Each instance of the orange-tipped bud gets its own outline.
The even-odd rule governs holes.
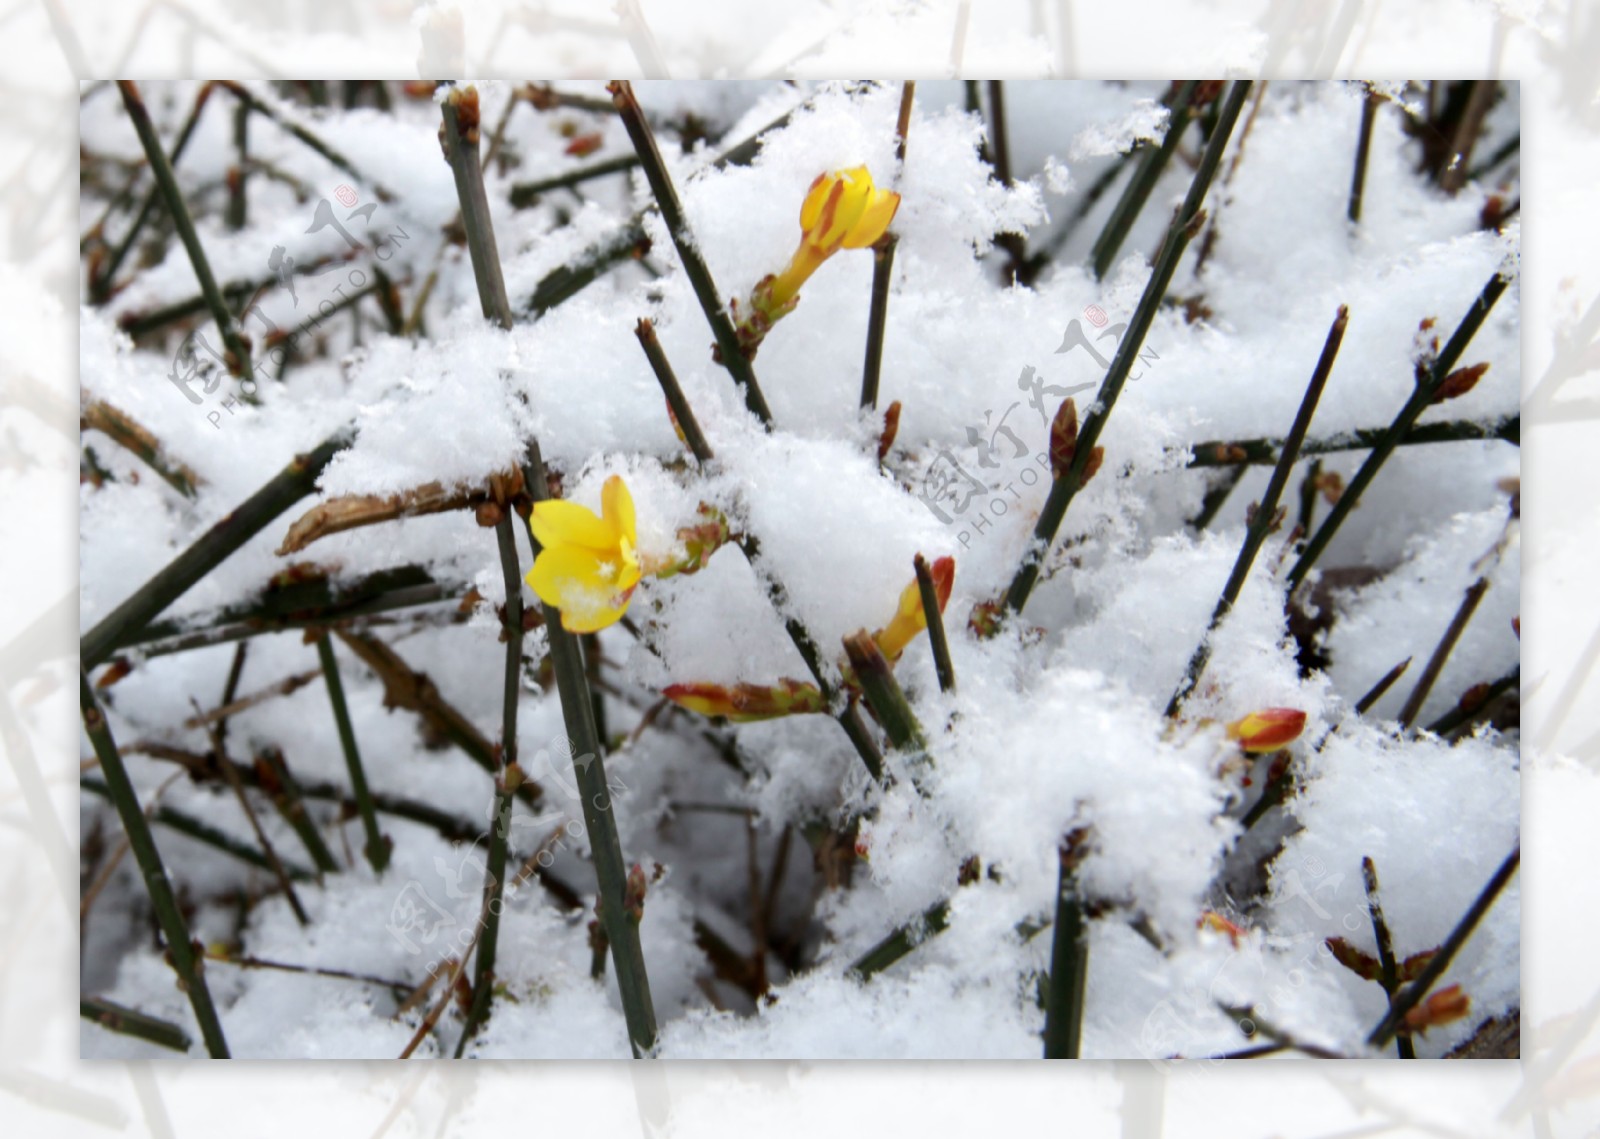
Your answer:
[[[1404,1019],[1407,1028],[1412,1031],[1425,1033],[1429,1028],[1441,1026],[1463,1018],[1469,1014],[1471,1005],[1470,997],[1463,992],[1459,984],[1453,984],[1433,993],[1406,1014]]]
[[[1075,401],[1069,397],[1061,405],[1051,425],[1049,440],[1049,457],[1053,476],[1058,478],[1067,471],[1075,455],[1079,424]]]
[[[1306,713],[1292,708],[1267,708],[1252,713],[1227,725],[1227,733],[1230,739],[1238,740],[1244,751],[1252,753],[1268,753],[1285,747],[1299,737],[1305,727]]]
[[[888,626],[875,632],[873,639],[889,662],[897,661],[911,641],[927,628],[926,614],[923,606],[918,582],[914,579],[902,592],[895,613]],[[955,567],[954,558],[946,556],[936,560],[929,566],[941,614],[952,592]]]
[[[739,723],[797,714],[826,712],[826,702],[820,690],[813,684],[785,678],[774,685],[739,684],[731,686],[703,683],[673,684],[663,690],[663,696],[677,705],[709,717],[724,717]]]
[[[1215,911],[1208,910],[1203,912],[1197,924],[1198,928],[1207,930],[1227,936],[1233,946],[1237,948],[1241,939],[1246,933],[1245,929],[1231,921]]]

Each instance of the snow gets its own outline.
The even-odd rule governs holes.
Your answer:
[[[724,301],[739,300],[789,259],[800,203],[819,171],[864,165],[900,194],[879,406],[902,403],[898,437],[880,467],[881,415],[858,408],[873,255],[841,252],[806,283],[793,312],[769,332],[753,362],[777,426],[764,432],[711,350],[711,332],[638,170],[547,193],[524,209],[510,187],[632,151],[614,116],[517,104],[506,120],[504,164],[485,169],[508,292],[520,316],[510,331],[483,321],[466,250],[448,237],[459,205],[426,94],[400,95],[395,109],[311,109],[273,87],[251,88],[344,153],[360,178],[252,118],[251,153],[303,182],[307,194],[258,173],[249,182],[249,225],[230,231],[219,186],[233,155],[227,91],[217,91],[178,172],[218,280],[262,285],[259,315],[288,330],[382,267],[409,314],[434,275],[419,335],[393,334],[370,299],[307,330],[281,380],[268,359],[255,405],[224,374],[198,405],[167,380],[184,335],[205,317],[132,340],[118,324],[197,290],[187,256],[175,242],[130,258],[126,289],[79,310],[82,390],[114,404],[204,481],[194,501],[103,436],[85,434],[109,480],[80,487],[82,627],[89,628],[284,466],[348,423],[358,428],[315,490],[177,600],[165,617],[194,618],[258,597],[289,560],[276,556],[284,529],[318,501],[436,483],[480,490],[537,439],[564,497],[597,510],[606,478],[628,483],[644,562],[681,553],[680,532],[706,503],[760,548],[753,565],[730,543],[699,573],[645,580],[627,614],[598,637],[614,817],[628,864],[652,880],[640,932],[660,1027],[660,1055],[679,1058],[1026,1057],[1039,1055],[1061,842],[1084,831],[1077,884],[1093,911],[1084,1055],[1203,1056],[1245,1046],[1219,1002],[1252,1006],[1302,1042],[1353,1054],[1384,1010],[1379,987],[1343,969],[1318,948],[1326,936],[1372,948],[1359,862],[1376,861],[1397,945],[1407,954],[1438,945],[1518,838],[1519,738],[1514,724],[1449,740],[1404,731],[1393,721],[1466,591],[1486,571],[1489,590],[1417,718],[1424,726],[1519,662],[1520,565],[1507,485],[1520,472],[1517,448],[1497,440],[1400,448],[1319,563],[1331,622],[1308,673],[1284,613],[1302,462],[1285,493],[1289,521],[1267,541],[1178,723],[1163,714],[1215,606],[1270,468],[1253,468],[1203,530],[1188,526],[1216,473],[1187,468],[1200,441],[1282,437],[1292,419],[1338,305],[1351,322],[1310,436],[1384,427],[1409,397],[1421,321],[1445,339],[1520,238],[1479,230],[1489,186],[1471,183],[1454,199],[1416,172],[1416,147],[1393,106],[1378,117],[1360,227],[1345,221],[1360,86],[1273,82],[1236,166],[1226,157],[1208,202],[1216,239],[1202,268],[1193,243],[1100,442],[1106,464],[1073,503],[1022,620],[980,640],[966,626],[974,606],[1003,594],[1048,492],[1048,422],[1068,389],[1086,415],[1104,369],[1063,336],[1130,319],[1191,172],[1179,154],[1102,281],[1086,252],[1115,202],[1119,181],[1028,283],[1003,280],[1005,234],[1037,251],[1137,140],[1166,129],[1160,83],[1007,84],[1013,185],[1001,185],[982,155],[982,121],[953,81],[920,83],[902,165],[894,159],[900,84],[785,83],[638,85],[641,102],[662,124],[693,116],[709,134],[685,146],[670,125],[658,131],[693,232]],[[451,841],[424,823],[383,815],[395,862],[380,878],[360,859],[360,821],[313,800],[309,808],[342,870],[300,885],[312,922],[302,929],[267,873],[158,827],[200,936],[268,961],[373,974],[409,988],[471,938],[483,896],[483,843]],[[518,804],[511,833],[513,868],[550,840],[549,872],[580,896],[576,910],[532,879],[509,893],[500,931],[495,1014],[467,1050],[480,1058],[628,1055],[614,972],[589,976],[594,876],[559,703],[536,629],[525,643],[518,744],[538,807]],[[929,742],[926,757],[886,756],[892,784],[874,783],[843,733],[824,715],[731,725],[656,706],[673,683],[812,680],[783,623],[808,631],[837,680],[844,636],[888,622],[918,554],[956,561],[947,609],[955,693],[941,693],[926,638],[918,637],[895,667]],[[404,609],[373,629],[490,741],[498,741],[505,650],[494,608],[506,600],[496,541],[468,510],[367,526],[322,539],[296,557],[341,581],[411,563],[478,595],[459,621],[416,622]],[[235,1055],[275,1059],[397,1057],[421,1021],[382,985],[215,962],[207,970]],[[423,726],[342,643],[335,647],[373,789],[423,803],[481,830],[489,821],[492,777]],[[176,768],[137,753],[134,742],[210,748],[193,707],[215,708],[235,650],[230,644],[130,661],[133,669],[104,691],[140,795],[151,797]],[[89,922],[84,989],[194,1028],[170,972],[143,933],[137,872],[122,865]],[[301,783],[349,784],[321,679],[232,715],[230,754],[280,749]],[[1472,1015],[1419,1042],[1431,1056],[1459,1043],[1484,1017],[1519,1006],[1515,880],[1447,973],[1473,1000]],[[1244,761],[1222,726],[1259,708],[1292,707],[1308,714],[1283,810],[1241,837],[1266,764]],[[1423,422],[1515,415],[1521,385],[1515,282],[1467,348],[1489,370],[1475,391],[1437,408]],[[521,309],[547,274],[580,258],[644,209],[644,255],[536,318]],[[702,469],[676,435],[633,328],[653,324],[716,458]],[[764,936],[770,990],[759,998],[713,966],[704,942],[752,957],[750,857],[763,895],[787,845]],[[318,668],[298,630],[251,638],[239,695]],[[303,271],[319,258],[351,252],[336,232],[309,232],[317,203],[348,184],[372,215],[348,227],[363,246],[333,274]],[[849,966],[903,923],[948,903],[948,927],[863,981]],[[161,799],[254,844],[232,793],[180,778]],[[121,109],[90,99],[80,122],[86,151],[131,157],[138,153]],[[427,73],[461,57],[461,17],[453,4],[419,8]],[[194,99],[195,83],[151,84],[146,96],[169,140]],[[937,471],[958,465],[983,489],[961,512],[929,503]],[[843,65],[873,45],[874,15],[805,58]],[[273,844],[288,861],[308,864],[304,848],[262,796],[254,797]],[[791,110],[751,163],[716,169],[712,159]],[[84,1030],[85,1056],[144,1056],[156,1051],[100,1030]],[[1365,718],[1353,703],[1400,659],[1411,670]],[[418,1055],[451,1055],[463,1018],[453,1006]],[[928,54],[911,39],[943,37],[948,20],[899,19],[903,50]],[[965,64],[1030,47],[986,40],[975,24]],[[485,137],[515,92],[481,83]],[[1322,471],[1350,479],[1366,451],[1329,452]],[[103,800],[85,797],[84,834],[116,822]],[[1212,910],[1240,925],[1239,943],[1196,926]],[[268,268],[276,246],[294,258],[296,294]],[[103,189],[84,186],[85,218],[104,209]],[[1516,129],[1516,107],[1497,108],[1491,130]],[[1370,581],[1341,585],[1335,569],[1368,567]],[[599,149],[568,153],[573,134],[596,133]],[[562,90],[604,98],[599,82],[566,82]]]

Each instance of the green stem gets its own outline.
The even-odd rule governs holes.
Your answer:
[[[1168,126],[1160,145],[1147,151],[1107,220],[1106,224],[1090,252],[1096,279],[1103,279],[1176,149],[1191,120],[1190,103],[1197,81],[1188,80],[1181,82],[1171,105]]]
[[[203,966],[171,886],[160,855],[110,729],[95,698],[86,672],[80,667],[80,710],[84,725],[104,775],[107,792],[116,807],[167,944],[168,957],[191,1004],[209,1054],[214,1058],[227,1058],[229,1054],[224,1034],[203,975]]]
[[[1363,101],[1356,156],[1347,210],[1348,220],[1353,224],[1359,224],[1372,134],[1377,109],[1383,98],[1369,88]]]
[[[1399,992],[1386,1015],[1367,1037],[1367,1044],[1374,1048],[1383,1048],[1399,1031],[1408,1012],[1415,1007],[1447,970],[1458,952],[1472,934],[1520,865],[1520,842],[1509,854],[1417,978]]]
[[[576,775],[597,878],[600,920],[608,940],[634,1058],[652,1056],[658,1031],[640,942],[638,917],[629,913],[625,903],[627,875],[606,776],[582,655],[574,635],[563,627],[559,612],[546,604],[544,608],[552,663],[565,726],[571,742]],[[537,443],[530,443],[524,482],[537,502],[548,498],[548,485]]]
[[[1489,439],[1499,439],[1520,446],[1520,415],[1514,415],[1491,422],[1439,422],[1411,428],[1400,437],[1396,445],[1403,446]],[[1282,440],[1264,438],[1232,442],[1210,441],[1192,445],[1188,468],[1223,467],[1242,467],[1248,465],[1267,465],[1276,463]],[[1338,435],[1304,441],[1300,452],[1306,456],[1372,448],[1382,442],[1388,432],[1387,428],[1365,428]]]
[[[170,162],[161,144],[137,86],[131,81],[117,80],[125,106],[146,154],[152,172],[189,259],[219,333],[230,356],[229,371],[236,376],[249,377],[252,371],[249,351],[221,294],[179,188]]]
[[[1414,723],[1450,655],[1490,585],[1489,579],[1483,576],[1468,587],[1457,610],[1414,688],[1401,710],[1398,718],[1402,729],[1409,729]]]
[[[80,1016],[112,1032],[140,1039],[182,1053],[187,1053],[192,1043],[186,1031],[178,1025],[103,998],[80,996]]]
[[[878,401],[889,292],[898,237],[887,233],[874,247],[874,273],[871,289],[868,327],[860,404],[861,408],[875,408]],[[909,122],[914,100],[915,82],[907,79],[902,85],[901,99],[896,130],[896,186],[903,168]]]
[[[1075,871],[1080,854],[1070,836],[1060,851],[1060,864],[1053,934],[1052,958],[1044,1034],[1044,1059],[1076,1059],[1080,1057],[1082,1020],[1086,989],[1088,946],[1088,923],[1076,886]]]
[[[273,783],[269,794],[283,818],[297,834],[319,873],[338,873],[340,867],[306,810],[303,791],[292,775],[282,754],[274,749],[258,754],[257,762],[267,768]],[[256,779],[256,785],[261,786],[262,780]],[[228,762],[225,758],[219,757],[219,762]]]
[[[1392,453],[1420,416],[1433,402],[1442,384],[1451,373],[1473,337],[1510,281],[1498,269],[1489,279],[1461,321],[1426,378],[1418,382],[1412,394],[1351,480],[1316,533],[1307,544],[1287,577],[1291,584],[1298,584],[1311,569]]]
[[[468,1042],[489,1015],[492,1003],[500,917],[503,907],[509,833],[514,799],[513,770],[518,773],[517,723],[522,674],[523,624],[522,577],[518,560],[513,515],[507,513],[496,525],[497,543],[506,592],[505,620],[506,640],[503,685],[502,727],[492,808],[493,825],[487,854],[482,923],[474,965],[471,1005],[455,1052],[460,1059]]]
[[[651,320],[641,317],[635,329],[638,338],[686,443],[702,467],[710,463],[714,456],[660,343]]]
[[[713,331],[720,359],[743,392],[746,407],[770,430],[773,419],[749,360],[740,346],[738,336],[693,235],[674,186],[657,147],[654,135],[627,80],[618,80],[609,85],[617,111],[643,165],[645,174],[691,285]]]
[[[350,444],[353,434],[347,427],[308,453],[296,456],[286,468],[225,517],[80,638],[81,664],[87,670],[103,663],[117,645],[146,626],[159,613],[295,503],[313,491],[317,478],[334,455]]]
[[[330,635],[324,633],[317,640],[318,655],[335,718],[339,739],[366,836],[364,854],[376,874],[381,875],[389,861],[391,841],[381,833],[345,698],[342,682]]]
[[[225,607],[191,617],[155,621],[119,640],[112,650],[140,647],[140,656],[151,657],[283,630],[340,623],[360,617],[457,598],[467,586],[433,579],[422,565],[406,565],[355,578],[346,585],[326,576],[273,588],[251,602]]]
[[[508,330],[512,324],[512,315],[497,251],[483,178],[479,148],[478,97],[475,87],[451,87],[441,107],[445,150],[453,173],[483,315]]]
[[[321,156],[338,169],[365,185],[372,187],[375,196],[382,202],[394,201],[393,195],[381,185],[366,176],[344,156],[307,128],[284,115],[279,109],[263,101],[240,83],[233,81],[220,81],[220,84],[251,110],[273,121],[276,125]]]
[[[931,906],[910,922],[897,928],[862,955],[849,968],[846,975],[865,981],[899,961],[924,942],[948,927],[950,904],[947,898]]]
[[[956,680],[935,585],[926,559],[919,553],[914,558],[914,566],[936,672],[942,693],[954,693],[956,686]]]
[[[1399,663],[1386,674],[1356,703],[1355,710],[1358,715],[1363,715],[1371,709],[1408,669],[1413,658],[1409,657]]]
[[[1399,988],[1399,978],[1391,932],[1386,921],[1379,896],[1378,880],[1374,862],[1370,857],[1362,857],[1363,878],[1370,919],[1373,926],[1380,967],[1379,982],[1392,1005]],[[1399,1059],[1417,1059],[1409,1033],[1402,1032],[1398,1035],[1397,1048]]]
[[[1175,214],[1149,280],[1091,409],[1082,424],[1072,462],[1054,481],[1034,531],[1034,538],[1008,590],[1004,606],[1012,613],[1021,613],[1037,581],[1041,568],[1071,502],[1083,485],[1083,476],[1105,424],[1115,406],[1183,254],[1205,217],[1201,206],[1251,85],[1251,80],[1233,82],[1218,123],[1201,158],[1184,202]]]
[[[591,180],[628,171],[638,166],[640,161],[637,155],[624,155],[573,169],[563,174],[536,181],[513,184],[510,189],[510,203],[515,208],[521,209],[534,204],[541,195],[553,190],[573,187]]]
[[[272,868],[260,850],[205,822],[174,808],[160,806],[148,816],[150,821],[215,849],[251,866],[270,873]],[[115,803],[110,788],[106,783],[88,776],[80,777],[80,789]],[[297,882],[314,880],[314,874],[292,863],[285,863],[285,869],[290,879]]]
[[[127,232],[100,269],[91,287],[95,299],[105,299],[109,294],[112,281],[134,245],[140,232],[153,214],[161,193],[160,183],[150,188]],[[169,160],[169,166],[175,167],[192,137],[202,111],[214,89],[214,83],[206,82],[200,88],[192,108],[175,141]]]
[[[925,760],[928,745],[926,735],[881,650],[865,630],[843,637],[843,643],[848,659],[868,703],[892,744],[898,749]]]
[[[1184,701],[1194,689],[1209,660],[1212,639],[1217,629],[1235,604],[1262,545],[1277,526],[1279,505],[1291,472],[1340,348],[1348,319],[1348,307],[1341,305],[1327,335],[1323,349],[1262,500],[1257,506],[1234,566],[1215,607],[1206,631],[1191,657],[1182,679],[1169,701],[1165,714],[1170,718],[1177,715]]]

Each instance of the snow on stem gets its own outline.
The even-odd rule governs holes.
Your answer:
[[[1341,345],[1348,319],[1348,307],[1341,304],[1327,335],[1323,349],[1262,499],[1255,507],[1238,557],[1214,609],[1207,628],[1189,661],[1182,679],[1165,708],[1169,718],[1177,715],[1184,701],[1194,689],[1209,660],[1211,639],[1236,602],[1262,545],[1279,524],[1279,504]]]
[[[640,158],[651,189],[677,249],[687,277],[714,333],[718,357],[742,390],[747,408],[770,430],[774,421],[749,360],[741,347],[736,330],[690,230],[689,224],[648,122],[628,81],[618,80],[608,84],[616,109]]]
[[[192,1041],[183,1027],[103,998],[80,996],[80,1017],[112,1032],[143,1040],[182,1053],[187,1053]]]
[[[168,455],[160,440],[126,412],[102,400],[88,399],[80,415],[80,428],[98,430],[136,456],[185,498],[194,499],[204,480],[186,465]]]
[[[118,812],[166,942],[168,959],[189,999],[211,1058],[229,1058],[229,1050],[203,974],[203,966],[173,891],[158,850],[111,731],[96,700],[86,671],[80,666],[80,714],[105,779],[105,787]]]
[[[843,644],[851,667],[869,705],[894,747],[921,762],[928,761],[926,735],[882,651],[869,633],[864,629],[843,638]]]
[[[1203,223],[1205,215],[1201,206],[1249,91],[1251,80],[1234,81],[1182,205],[1174,216],[1148,282],[1090,411],[1083,423],[1071,465],[1055,477],[1028,548],[1008,590],[1004,604],[1009,613],[1021,613],[1038,579],[1041,567],[1073,498],[1086,480],[1085,473],[1095,456],[1097,440],[1122,390],[1188,243]]]
[[[313,492],[317,478],[335,454],[349,446],[355,434],[351,428],[343,428],[311,451],[298,456],[245,502],[228,514],[80,638],[81,666],[90,670],[103,662],[127,638],[141,631],[153,618],[300,499]]]
[[[1096,279],[1103,279],[1138,217],[1192,119],[1191,102],[1198,81],[1187,80],[1180,83],[1169,105],[1169,121],[1161,144],[1147,151],[1111,212],[1101,233],[1091,249],[1091,260]]]

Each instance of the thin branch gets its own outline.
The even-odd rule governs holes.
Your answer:
[[[1498,269],[1488,280],[1436,360],[1426,378],[1419,381],[1414,391],[1333,506],[1328,517],[1306,545],[1287,578],[1291,584],[1298,584],[1314,565],[1401,440],[1413,427],[1417,419],[1432,403],[1473,337],[1507,287],[1510,279]]]
[[[167,955],[190,1001],[208,1051],[213,1058],[228,1058],[229,1050],[203,974],[203,967],[171,886],[161,858],[110,729],[95,698],[86,672],[80,667],[80,710],[85,728],[105,778],[105,788],[116,807],[167,944]]]
[[[887,232],[874,247],[874,272],[871,293],[860,406],[864,408],[876,408],[878,398],[886,324],[888,299],[898,237]],[[915,82],[907,79],[902,85],[900,108],[896,128],[896,164],[895,183],[897,187],[903,169],[907,134],[914,101]]]
[[[252,372],[250,353],[221,294],[179,188],[170,162],[162,146],[136,84],[126,80],[117,80],[118,87],[129,116],[135,128],[171,218],[187,254],[203,295],[227,351],[229,371],[239,377],[249,377]]]
[[[288,466],[232,512],[228,514],[80,638],[80,659],[85,670],[98,666],[125,639],[139,632],[159,613],[295,503],[313,491],[318,476],[336,453],[348,447],[354,436],[348,428],[335,434],[312,451],[296,457]]]
[[[1198,81],[1186,80],[1180,83],[1170,106],[1168,126],[1160,145],[1145,152],[1139,164],[1091,250],[1091,259],[1096,279],[1103,279],[1169,162],[1192,118],[1190,103]]]
[[[441,106],[445,150],[453,173],[483,315],[508,330],[512,325],[512,315],[497,251],[482,173],[479,145],[479,102],[476,87],[452,86]]]
[[[1512,415],[1488,422],[1461,421],[1432,423],[1410,428],[1397,441],[1396,446],[1404,446],[1493,439],[1504,440],[1520,447],[1520,415]],[[1283,441],[1271,438],[1230,441],[1209,441],[1192,445],[1188,468],[1198,468],[1274,464]],[[1368,450],[1380,444],[1388,433],[1388,428],[1364,428],[1334,436],[1304,441],[1300,454],[1308,456],[1355,450]]]
[[[223,80],[218,82],[251,110],[268,118],[286,132],[311,149],[341,171],[372,189],[375,196],[382,202],[391,202],[395,197],[387,189],[354,166],[347,158],[302,124],[292,120],[276,107],[267,103],[239,82]]]
[[[862,630],[843,638],[844,647],[852,669],[867,701],[890,741],[896,748],[918,759],[926,759],[927,745],[926,735],[882,652],[868,632]]]
[[[914,558],[914,567],[937,675],[942,693],[955,692],[956,682],[935,585],[926,559],[919,553]]]
[[[80,1016],[112,1032],[143,1040],[182,1053],[187,1053],[192,1043],[186,1031],[178,1025],[103,998],[80,996]]]
[[[656,1040],[656,1021],[639,935],[642,898],[629,910],[628,872],[625,866],[590,698],[589,686],[576,638],[562,626],[559,612],[545,604],[546,627],[560,704],[571,746],[600,897],[599,920],[608,940],[634,1058],[652,1056]],[[548,484],[537,442],[529,444],[524,480],[536,503],[548,498]]]
[[[1461,948],[1470,937],[1520,865],[1520,842],[1506,858],[1417,978],[1399,992],[1386,1015],[1367,1037],[1367,1043],[1374,1048],[1383,1048],[1399,1031],[1407,1014],[1444,974]]]
[[[846,975],[865,981],[899,961],[928,939],[945,930],[948,926],[950,903],[947,899],[934,904],[906,924],[896,928],[853,962],[846,971]]]
[[[193,500],[197,495],[197,488],[205,482],[191,468],[167,454],[163,445],[149,430],[125,412],[102,400],[86,398],[80,417],[80,429],[85,430],[98,430],[132,453],[184,497]]]
[[[1352,224],[1359,223],[1361,212],[1373,128],[1378,107],[1383,100],[1377,92],[1369,88],[1363,101],[1355,162],[1347,209],[1347,217]]]
[[[1218,121],[1192,181],[1184,203],[1175,214],[1149,280],[1090,411],[1084,420],[1071,464],[1052,483],[1051,489],[1036,525],[1032,541],[1006,594],[1005,607],[1012,613],[1020,613],[1037,582],[1042,565],[1071,502],[1081,488],[1089,462],[1095,456],[1097,440],[1115,406],[1184,251],[1205,217],[1201,205],[1251,85],[1251,80],[1234,81]]]
[[[1348,321],[1348,307],[1341,305],[1327,335],[1323,349],[1262,500],[1257,506],[1234,566],[1215,607],[1206,631],[1191,657],[1182,679],[1169,701],[1166,711],[1168,717],[1176,716],[1185,700],[1194,689],[1209,660],[1212,637],[1236,602],[1260,549],[1277,525],[1280,500],[1337,356]]]
[[[1392,1005],[1397,994],[1400,983],[1392,938],[1381,904],[1377,874],[1374,862],[1370,857],[1362,857],[1363,878],[1370,919],[1373,926],[1380,967],[1380,984]],[[1409,1033],[1401,1032],[1397,1039],[1398,1056],[1403,1059],[1416,1059],[1415,1050]]]
[[[747,408],[770,430],[773,420],[749,359],[740,346],[737,333],[697,245],[651,129],[628,82],[621,80],[608,84],[618,113],[641,161],[658,206],[677,249],[686,274],[713,331],[720,360],[742,390]]]
[[[1401,710],[1398,718],[1402,729],[1409,729],[1414,723],[1450,655],[1490,585],[1489,577],[1483,576],[1468,587],[1458,608],[1417,683]]]
[[[637,323],[635,332],[663,392],[665,398],[688,447],[702,467],[710,463],[714,456],[660,343],[651,320],[642,317]]]
[[[333,650],[332,637],[325,633],[317,639],[317,648],[323,677],[335,718],[337,730],[352,788],[366,835],[364,854],[375,873],[380,876],[388,864],[392,842],[379,830],[375,808],[367,782],[345,696],[337,660]]]
[[[1059,851],[1059,871],[1054,923],[1051,967],[1044,1033],[1044,1059],[1078,1059],[1081,1053],[1081,1030],[1086,991],[1088,948],[1088,927],[1086,915],[1077,891],[1076,867],[1083,854],[1081,832],[1068,837]]]
[[[1364,695],[1356,703],[1355,710],[1358,715],[1363,715],[1371,709],[1408,669],[1413,658],[1409,657],[1399,663],[1387,673]]]
[[[513,806],[514,777],[519,779],[517,725],[522,673],[523,624],[522,579],[516,546],[514,515],[506,513],[495,526],[506,596],[505,613],[506,643],[502,699],[502,728],[491,813],[494,820],[486,860],[482,928],[475,959],[471,1007],[455,1051],[460,1059],[469,1040],[489,1015],[492,1004],[500,918],[504,903],[508,840]]]
[[[575,168],[562,174],[535,181],[511,184],[509,195],[510,204],[515,208],[522,209],[532,205],[544,194],[556,189],[571,188],[591,180],[629,171],[641,163],[637,155],[622,155],[607,160]]]

